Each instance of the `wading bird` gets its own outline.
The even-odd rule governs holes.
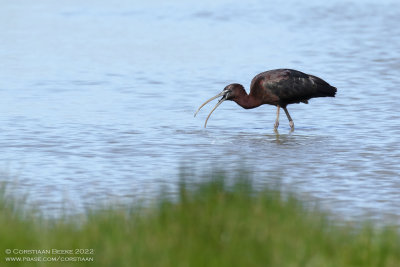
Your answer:
[[[277,106],[277,115],[274,127],[275,131],[279,125],[279,113],[281,106],[285,112],[292,130],[294,129],[294,123],[286,107],[290,104],[301,102],[307,104],[310,98],[321,97],[334,97],[336,93],[337,89],[318,77],[290,69],[277,69],[260,73],[251,80],[250,91],[248,95],[241,84],[234,83],[226,86],[222,92],[208,100],[199,107],[194,115],[195,117],[202,107],[211,101],[221,96],[221,98],[208,116],[203,127],[206,127],[208,120],[215,109],[225,100],[230,100],[235,102],[242,107],[246,109],[254,108],[264,104],[268,104]]]

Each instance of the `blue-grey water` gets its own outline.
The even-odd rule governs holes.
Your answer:
[[[203,173],[217,166],[233,171],[246,166],[260,183],[280,183],[282,188],[316,200],[333,214],[349,219],[366,218],[400,225],[400,16],[400,3],[396,0],[372,1],[257,1],[208,0],[204,1],[123,1],[35,1],[2,1],[0,11],[0,156],[1,181],[9,182],[8,188],[15,195],[27,195],[28,200],[45,213],[56,213],[63,209],[76,210],[110,200],[150,196],[162,186],[172,191],[182,165]],[[214,104],[208,104],[194,119],[193,114],[201,103],[220,92],[228,83],[242,83],[248,91],[252,77],[262,71],[282,67],[297,69],[323,78],[339,89],[336,98],[311,99],[309,105],[297,104],[288,107],[295,124],[295,131],[291,134],[285,114],[281,112],[279,134],[274,134],[275,107],[265,105],[253,110],[244,110],[232,102],[225,102],[212,114],[207,130],[203,128],[204,120]]]

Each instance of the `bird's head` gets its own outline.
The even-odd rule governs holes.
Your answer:
[[[246,92],[243,86],[239,84],[233,83],[235,84],[230,84],[224,88],[222,92],[203,103],[198,109],[194,115],[195,117],[201,108],[211,101],[219,97],[221,97],[221,98],[216,105],[212,110],[208,116],[205,122],[204,127],[206,127],[207,123],[208,120],[213,112],[220,104],[226,100],[228,100],[235,101],[235,97],[236,99],[242,92]]]

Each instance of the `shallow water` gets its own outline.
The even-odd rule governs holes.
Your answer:
[[[232,2],[228,0],[195,2],[179,1],[151,1],[145,4],[140,1],[43,1],[34,4],[27,0],[3,3],[0,12],[0,148],[0,168],[4,174],[2,180],[13,183],[12,191],[18,195],[27,193],[29,200],[46,213],[56,213],[63,209],[76,210],[105,201],[135,197],[149,197],[162,186],[172,189],[182,165],[204,172],[216,166],[231,170],[249,168],[260,183],[280,183],[283,188],[317,199],[334,214],[350,219],[366,218],[400,224],[400,110],[399,105],[400,61],[400,4],[396,1],[333,1],[323,4],[318,1],[287,1],[283,4],[271,1]],[[264,106],[250,110],[242,109],[232,102],[222,104],[211,117],[207,130],[203,128],[204,120],[214,104],[209,104],[193,119],[194,112],[201,103],[220,92],[228,83],[237,82],[248,88],[252,77],[262,71],[282,67],[293,68],[319,76],[338,88],[337,98],[311,99],[310,104],[289,105],[289,110],[295,123],[295,131],[291,133],[285,115],[281,114],[279,134],[274,133],[275,106]]]

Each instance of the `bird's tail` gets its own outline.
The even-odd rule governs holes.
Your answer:
[[[337,88],[330,85],[326,82],[318,77],[312,76],[313,80],[317,85],[317,87],[318,95],[321,97],[335,97],[337,90]]]
[[[323,96],[330,97],[335,97],[337,90],[337,88],[329,85],[327,86],[325,86],[319,89],[319,93],[323,95]]]

